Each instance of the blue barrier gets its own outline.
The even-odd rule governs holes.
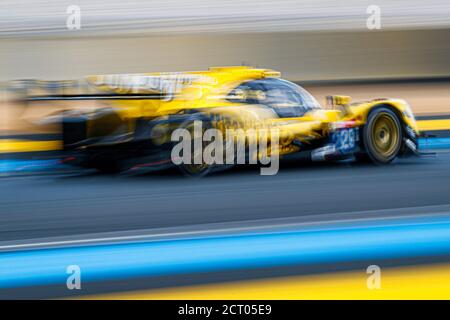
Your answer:
[[[50,159],[52,160],[0,160],[0,173],[28,172],[40,171],[54,168],[60,165],[60,160]]]
[[[423,138],[419,139],[419,150],[422,149],[450,149],[450,138]]]
[[[375,262],[380,259],[444,255],[450,254],[450,216],[423,219],[400,219],[388,222],[372,224],[367,222],[332,228],[329,224],[326,229],[302,230],[263,234],[233,235],[192,239],[103,245],[33,250],[18,252],[6,252],[0,254],[0,288],[55,284],[65,285],[67,277],[66,268],[70,265],[79,265],[83,282],[130,278],[144,276],[158,276],[250,268],[358,261],[370,259]]]

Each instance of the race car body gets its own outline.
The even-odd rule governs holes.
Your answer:
[[[100,100],[105,106],[91,112],[79,113],[67,112],[63,114],[63,140],[68,162],[77,165],[111,171],[174,165],[170,155],[174,145],[173,134],[176,129],[184,128],[191,131],[194,122],[202,122],[203,130],[214,128],[223,132],[227,129],[241,130],[277,130],[279,140],[277,151],[282,157],[300,155],[315,160],[334,160],[367,158],[378,164],[389,163],[399,156],[418,152],[418,128],[410,108],[405,101],[398,99],[381,99],[352,103],[347,96],[329,96],[327,108],[323,108],[312,95],[298,85],[280,78],[280,74],[272,70],[241,66],[237,67],[217,67],[198,72],[134,74],[130,75],[104,75],[87,77],[88,83],[95,89],[96,93],[33,98],[38,100],[49,99]],[[220,165],[203,163],[176,164],[184,172],[196,175],[206,174]],[[244,143],[248,144],[250,137],[244,137]],[[242,138],[242,134],[237,134],[233,139]]]

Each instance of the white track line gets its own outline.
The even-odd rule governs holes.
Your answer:
[[[139,240],[167,240],[188,239],[201,236],[209,236],[213,235],[230,236],[252,232],[263,232],[267,234],[278,232],[283,230],[288,231],[294,228],[319,226],[323,229],[332,229],[326,227],[332,224],[344,224],[350,222],[379,221],[387,221],[403,218],[428,218],[449,215],[450,209],[450,205],[432,206],[366,211],[347,213],[340,213],[310,216],[305,216],[300,218],[285,218],[245,221],[226,223],[220,223],[174,228],[170,229],[180,229],[195,228],[198,230],[193,230],[173,232],[160,232],[156,229],[125,231],[120,233],[139,232],[144,233],[136,235],[94,237],[91,233],[91,238],[67,240],[43,241],[38,242],[0,245],[0,251],[9,251],[39,248],[47,248],[78,245],[120,243]],[[328,218],[328,220],[308,221],[298,221],[302,220],[312,219]],[[415,214],[409,213],[401,214],[401,212],[410,212],[413,211],[423,211]],[[244,227],[234,227],[235,224],[248,224]],[[395,216],[386,216],[390,212],[397,212]],[[368,214],[378,214],[379,216],[363,217]],[[38,239],[29,241],[40,241]],[[357,215],[362,217],[353,217]],[[219,228],[216,226],[223,226]]]

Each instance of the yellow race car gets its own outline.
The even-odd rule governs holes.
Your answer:
[[[403,155],[418,154],[418,127],[409,105],[401,99],[378,99],[353,103],[345,96],[327,96],[328,106],[324,109],[312,95],[298,85],[280,78],[280,73],[272,70],[239,66],[234,67],[213,67],[206,71],[174,73],[123,74],[90,76],[86,78],[92,90],[84,94],[71,94],[30,97],[35,100],[93,100],[102,102],[103,107],[91,112],[65,112],[62,118],[63,142],[67,163],[107,171],[136,170],[146,168],[160,168],[174,165],[190,175],[204,175],[216,169],[230,167],[229,162],[215,163],[200,160],[194,163],[181,163],[173,160],[173,150],[176,143],[173,139],[175,130],[183,128],[192,132],[195,123],[201,122],[203,132],[212,127],[224,133],[225,129],[244,130],[277,129],[277,153],[282,157],[297,156],[314,160],[369,159],[377,164],[386,164]],[[231,139],[241,139],[247,147],[252,138],[239,134]],[[256,148],[256,159],[261,156]]]

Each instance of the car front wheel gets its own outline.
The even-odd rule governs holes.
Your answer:
[[[364,126],[363,134],[365,150],[372,161],[377,164],[386,164],[392,162],[398,155],[401,149],[402,141],[402,130],[401,123],[397,115],[391,110],[385,107],[379,107],[370,112],[365,128]]]

